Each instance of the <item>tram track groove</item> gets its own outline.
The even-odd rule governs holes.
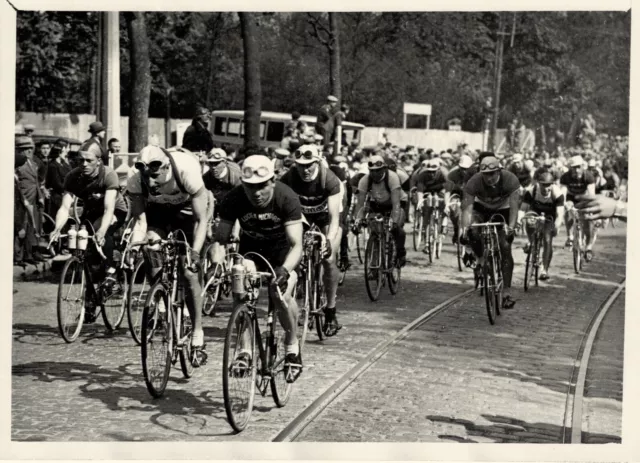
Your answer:
[[[446,300],[423,314],[408,324],[385,341],[375,347],[361,360],[357,364],[344,374],[298,415],[281,431],[273,438],[271,442],[290,442],[295,440],[302,431],[318,417],[320,413],[324,410],[354,382],[374,364],[395,344],[404,338],[410,333],[456,303],[477,291],[475,288],[471,288]]]

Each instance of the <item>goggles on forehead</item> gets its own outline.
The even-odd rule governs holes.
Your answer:
[[[268,167],[262,166],[255,169],[247,166],[242,169],[242,177],[245,179],[251,179],[254,175],[260,178],[264,178],[269,176],[271,172]]]
[[[225,160],[227,158],[218,152],[216,152],[208,156],[206,161],[209,163],[218,163]]]
[[[296,159],[300,159],[303,158],[307,160],[313,160],[317,159],[316,154],[312,151],[308,150],[303,152],[299,150],[297,150],[294,154]]]
[[[387,164],[382,161],[378,160],[374,162],[369,161],[368,164],[369,169],[375,169],[384,167]]]
[[[481,172],[484,173],[492,173],[497,171],[501,168],[500,167],[499,163],[488,163],[490,164],[486,164],[481,167]]]

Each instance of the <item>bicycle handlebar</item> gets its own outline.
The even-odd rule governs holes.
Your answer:
[[[492,226],[504,226],[507,224],[504,222],[487,222],[485,223],[477,223],[469,225],[470,228],[478,228]]]

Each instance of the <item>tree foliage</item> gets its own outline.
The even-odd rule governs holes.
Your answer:
[[[442,12],[416,13],[396,12],[336,13],[340,37],[340,77],[342,100],[352,107],[350,118],[372,126],[401,126],[403,102],[430,103],[433,107],[432,128],[444,128],[447,120],[459,116],[464,130],[481,130],[483,104],[492,93],[498,20],[496,12]],[[505,39],[501,100],[500,126],[504,126],[519,111],[529,127],[553,120],[566,128],[577,113],[593,113],[600,129],[622,132],[628,131],[630,51],[630,12],[518,12],[515,16],[515,35]],[[152,78],[150,116],[163,117],[166,103],[166,86],[172,86],[172,117],[191,118],[197,104],[214,109],[244,108],[243,47],[238,14],[226,12],[192,13],[188,12],[154,13],[145,13],[149,39]],[[18,13],[17,110],[83,112],[90,110],[91,62],[95,54],[96,20],[92,13],[44,12],[22,12]],[[313,114],[331,90],[329,53],[326,44],[315,36],[309,13],[263,13],[255,15],[259,35],[262,109]],[[121,19],[122,112],[129,115],[128,93],[130,85],[126,23]],[[312,14],[328,27],[328,14]],[[514,19],[512,13],[504,13],[511,33]],[[328,36],[319,28],[324,42]]]

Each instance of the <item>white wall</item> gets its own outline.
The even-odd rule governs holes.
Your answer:
[[[470,149],[481,149],[483,133],[476,133],[459,131],[412,129],[391,128],[373,127],[368,127],[363,130],[361,142],[361,146],[365,147],[372,146],[383,140],[382,135],[386,133],[388,141],[403,148],[407,145],[411,145],[425,149],[430,148],[436,151],[451,149],[455,150],[460,143],[467,143]]]

